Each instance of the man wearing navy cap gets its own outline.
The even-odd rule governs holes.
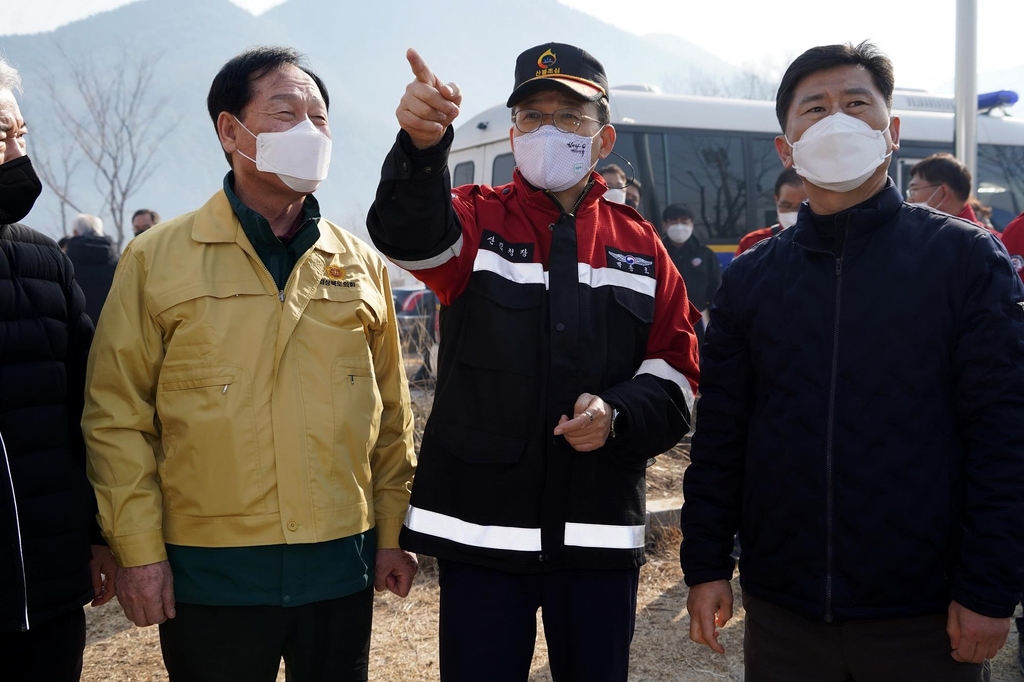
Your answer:
[[[443,682],[527,680],[536,637],[536,612],[542,610],[553,680],[624,681],[627,677],[639,568],[644,560],[644,496],[646,460],[670,448],[686,433],[698,374],[693,321],[699,318],[654,228],[629,207],[603,198],[607,185],[593,169],[615,144],[604,69],[593,56],[574,46],[550,43],[525,50],[517,59],[511,107],[510,139],[517,166],[513,181],[505,186],[450,186],[447,158],[462,97],[457,85],[442,83],[412,49],[407,56],[415,76],[396,110],[402,130],[384,165],[376,200],[367,218],[370,234],[380,251],[434,289],[443,305],[437,391],[423,439],[413,497],[400,540],[404,549],[438,557],[440,573],[440,663]]]

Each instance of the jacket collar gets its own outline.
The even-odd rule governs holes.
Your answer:
[[[515,191],[521,202],[529,207],[553,218],[559,217],[563,212],[554,197],[545,191],[535,188],[525,179],[517,168],[514,172],[513,182]],[[595,209],[598,200],[605,192],[607,188],[602,179],[596,172],[591,172],[590,179],[591,185],[582,199],[575,213],[577,218]]]
[[[223,189],[214,194],[198,211],[192,229],[192,238],[199,243],[234,243],[247,238],[235,213]],[[314,246],[318,250],[332,254],[344,253],[346,249],[335,234],[333,228],[321,217],[318,221],[320,236]]]
[[[886,185],[882,190],[863,202],[836,214],[837,224],[842,225],[846,232],[846,243],[848,244],[870,234],[890,222],[896,215],[903,204],[903,196],[893,183],[891,178],[887,178]],[[792,231],[794,243],[816,250],[824,250],[816,230],[813,216],[808,203],[801,204],[796,224],[786,232]]]

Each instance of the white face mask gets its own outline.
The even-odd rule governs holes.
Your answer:
[[[239,154],[255,163],[258,171],[274,173],[290,188],[297,192],[307,194],[315,191],[328,174],[333,142],[308,119],[283,132],[265,132],[255,135],[236,118],[240,126],[256,139],[256,158],[252,159],[239,150]]]
[[[606,199],[613,202],[623,204],[626,202],[626,194],[624,189],[620,188],[610,188],[605,192],[604,197]]]
[[[591,162],[591,149],[594,137],[587,137],[561,131],[552,125],[542,125],[537,131],[515,137],[513,151],[516,164],[525,179],[535,187],[553,192],[561,192],[574,186],[590,173],[596,164]]]
[[[929,203],[935,195],[941,188],[941,186],[936,188],[926,201],[922,202],[906,202],[911,205],[920,207],[925,208],[932,208]]]
[[[692,235],[694,227],[692,223],[675,223],[669,225],[666,229],[667,235],[671,241],[677,244],[685,243]]]
[[[823,189],[835,192],[848,192],[860,187],[891,154],[883,131],[874,130],[865,122],[840,112],[824,118],[807,129],[799,140],[794,143],[785,138],[792,148],[794,169],[802,178]]]
[[[797,222],[798,212],[778,212],[777,214],[779,226],[784,229],[788,228],[794,225]]]

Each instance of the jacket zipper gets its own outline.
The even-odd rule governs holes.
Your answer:
[[[262,259],[257,256],[256,260],[262,269],[276,286],[276,281],[273,276],[269,271],[269,270],[263,262]],[[280,289],[277,292],[279,301],[283,303],[285,299],[285,289]],[[290,282],[291,274],[286,282],[285,288],[287,287],[288,280]]]
[[[20,521],[12,474],[5,444],[0,433],[0,449],[7,472],[10,489],[16,538],[21,581],[21,587],[23,611],[23,621],[20,625],[23,632],[30,629],[28,609],[27,586],[25,571],[22,539],[20,529]]]
[[[580,196],[575,203],[571,211],[566,214],[575,219],[576,212],[591,189],[595,181],[591,178],[582,191]],[[563,207],[549,190],[545,190],[544,192],[555,204],[561,213],[566,213]]]
[[[834,552],[834,512],[833,447],[835,412],[835,401],[838,367],[838,357],[841,303],[842,253],[838,256],[832,254],[836,261],[836,295],[832,367],[831,372],[827,429],[826,460],[827,511],[826,520],[827,543],[826,550],[826,584],[825,607],[825,623],[833,623],[832,602]],[[847,224],[843,230],[843,238],[845,243],[845,236]]]

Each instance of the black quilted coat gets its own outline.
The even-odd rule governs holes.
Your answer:
[[[712,309],[701,369],[701,391],[690,466],[684,480],[682,565],[689,585],[731,577],[733,533],[739,529],[741,584],[753,595],[822,622],[944,613],[951,599],[987,617],[1011,616],[1024,584],[1024,289],[997,237],[966,222],[929,209],[909,206],[891,184],[876,196],[837,217],[837,233],[846,245],[838,257],[822,245],[806,204],[796,226],[742,254],[728,268]]]
[[[21,632],[51,617],[82,606],[93,597],[89,570],[90,542],[101,542],[95,523],[95,500],[84,471],[85,449],[80,429],[86,362],[94,327],[84,313],[84,298],[73,277],[72,265],[53,241],[23,225],[0,225],[0,496],[0,626],[0,632]]]

